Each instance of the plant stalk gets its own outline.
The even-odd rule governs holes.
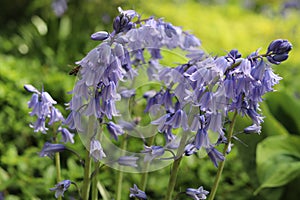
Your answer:
[[[169,180],[167,192],[167,196],[166,194],[165,200],[172,200],[172,196],[176,183],[176,181],[179,169],[180,163],[182,159],[188,135],[188,134],[189,133],[184,131],[180,141],[180,144],[177,152],[176,157],[173,163],[171,174]]]
[[[121,200],[122,194],[122,186],[123,178],[123,174],[122,165],[120,169],[118,172],[117,177],[117,181],[116,196],[116,200]],[[124,137],[122,141],[121,148],[124,150],[128,149],[127,148],[127,134],[124,134]]]
[[[91,160],[89,149],[87,149],[86,152],[85,161],[84,172],[84,176],[82,190],[82,200],[89,200],[90,187],[91,183],[90,177],[91,173],[91,169],[92,159]],[[88,120],[88,126],[87,135],[88,137],[93,136],[94,128],[95,116],[90,116]],[[89,138],[88,142],[90,142],[91,138]],[[86,145],[90,145],[89,143]]]
[[[216,194],[221,177],[224,167],[225,163],[225,159],[219,163],[217,174],[215,178],[215,180],[209,196],[208,200],[213,200]],[[235,124],[237,115],[238,114],[236,110],[235,110],[229,129],[228,137],[227,138],[228,142],[225,145],[223,151],[224,158],[226,158],[226,152],[228,148],[231,143],[232,138]]]
[[[149,172],[148,174],[149,163],[150,165],[149,161],[145,164],[144,173],[143,171],[141,179],[141,183],[140,187],[142,191],[145,191],[147,183],[148,176]],[[149,138],[149,143],[146,145],[151,146],[154,142],[154,137],[155,139],[154,135]]]

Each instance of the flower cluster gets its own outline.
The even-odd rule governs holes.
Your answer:
[[[143,95],[147,102],[144,112],[149,113],[164,113],[151,122],[165,138],[165,146],[154,145],[148,146],[141,152],[144,156],[144,163],[157,159],[165,154],[165,150],[173,150],[179,147],[174,130],[179,129],[187,133],[194,133],[191,138],[185,142],[185,148],[181,155],[189,156],[201,149],[205,150],[215,166],[225,159],[224,155],[215,148],[220,144],[228,143],[226,122],[230,120],[230,112],[249,117],[252,121],[252,125],[245,128],[245,133],[260,133],[263,117],[260,113],[259,103],[262,102],[262,97],[265,93],[273,91],[273,87],[282,79],[272,71],[271,64],[278,64],[287,59],[292,46],[287,40],[278,39],[272,42],[269,46],[266,54],[259,54],[258,50],[245,58],[236,50],[231,50],[226,56],[214,57],[208,56],[199,48],[200,42],[196,37],[171,24],[155,18],[142,19],[134,10],[123,11],[119,7],[120,15],[113,20],[113,33],[102,31],[92,34],[91,39],[102,42],[81,60],[76,63],[80,66],[79,78],[72,92],[73,96],[69,106],[71,112],[65,123],[81,132],[82,116],[92,116],[98,119],[101,125],[106,125],[108,131],[116,141],[124,132],[122,125],[115,120],[122,115],[117,108],[117,103],[123,98],[129,98],[136,95],[134,88],[128,88],[123,83],[135,80],[142,66],[146,66],[149,81],[155,81],[161,84],[160,91],[150,90]],[[163,57],[161,53],[162,48],[172,49],[179,48],[186,52],[186,56],[189,61],[176,67],[170,67],[161,65],[160,61]],[[121,165],[137,167],[139,158],[134,156],[122,156],[117,161]],[[218,134],[218,139],[213,141],[210,136],[211,131]],[[106,155],[101,147],[98,152],[99,159]],[[227,149],[228,154],[231,149]]]
[[[62,124],[65,120],[63,116],[60,111],[56,108],[53,106],[58,103],[52,98],[48,92],[42,91],[41,92],[37,90],[34,86],[30,85],[25,85],[24,88],[29,92],[33,93],[31,99],[28,103],[28,107],[32,109],[30,113],[31,116],[36,116],[37,118],[36,122],[32,124],[30,124],[30,127],[34,129],[34,132],[41,132],[45,134],[46,134],[48,129],[46,126],[46,120],[48,120],[48,125],[52,126],[55,122],[59,122]],[[69,143],[74,143],[74,134],[70,133],[68,129],[61,126],[59,126],[57,130],[58,133],[59,131],[62,135],[62,140],[64,143],[71,142]]]
[[[68,105],[70,113],[66,120],[54,106],[55,102],[47,92],[40,92],[31,85],[26,85],[25,89],[33,94],[32,99],[27,105],[34,110],[29,114],[37,116],[37,121],[31,126],[36,131],[46,133],[47,129],[45,125],[46,119],[49,118],[49,125],[60,120],[71,129],[76,129],[85,139],[89,155],[97,162],[106,158],[111,165],[118,164],[121,170],[127,167],[137,169],[146,169],[158,163],[154,161],[176,160],[184,156],[190,156],[202,149],[206,152],[215,167],[219,167],[219,162],[224,161],[225,157],[231,150],[233,126],[228,125],[238,115],[248,117],[253,123],[244,129],[245,134],[260,133],[263,120],[259,105],[263,100],[263,94],[274,91],[274,87],[282,79],[273,72],[271,64],[279,64],[287,59],[292,46],[287,40],[281,39],[274,40],[269,46],[266,54],[259,54],[258,50],[243,58],[238,50],[233,49],[224,56],[214,57],[207,55],[199,48],[201,44],[196,37],[178,27],[159,19],[152,17],[144,19],[133,10],[123,10],[119,8],[120,14],[113,21],[113,32],[100,31],[91,35],[91,39],[100,43],[78,62],[78,79],[71,93],[72,98]],[[140,152],[128,155],[123,152],[119,154],[105,148],[108,142],[103,142],[103,135],[97,136],[99,126],[102,132],[106,132],[117,142],[120,136],[128,137],[127,133],[136,131],[142,115],[135,116],[128,121],[122,120],[127,117],[120,110],[121,101],[127,99],[133,100],[133,105],[137,105],[136,97],[137,93],[135,82],[138,76],[142,76],[143,80],[159,83],[159,89],[150,86],[142,95],[141,99],[145,100],[144,112],[152,116],[149,126],[156,126],[158,132],[163,135],[165,139],[164,144],[148,144],[143,134],[139,135],[143,141],[141,147],[145,148]],[[161,64],[163,57],[162,49],[178,49],[186,54],[187,62],[172,67]],[[65,145],[46,143],[40,155],[45,156],[50,156],[65,149]],[[196,189],[188,188],[185,194],[196,200],[205,199],[209,192],[200,187]],[[130,190],[130,198],[148,199],[145,193],[135,185]],[[63,141],[74,143],[73,136],[67,129],[60,126],[57,131],[62,133]],[[70,182],[61,182],[53,189],[58,197],[69,187]],[[225,144],[225,149],[222,154],[216,147],[221,144]],[[217,134],[217,139],[212,139],[211,134]],[[165,156],[170,152],[172,157]],[[172,188],[168,193],[172,196]],[[183,135],[180,139],[179,132]]]
[[[115,18],[113,24],[113,32],[110,34],[104,31],[97,32],[91,35],[91,39],[97,41],[101,41],[100,45],[93,49],[81,60],[75,63],[80,67],[78,75],[79,79],[71,92],[73,95],[68,107],[71,111],[65,122],[72,129],[76,129],[80,132],[85,132],[83,123],[83,117],[95,117],[100,123],[100,125],[106,126],[107,130],[116,141],[124,132],[125,127],[116,123],[116,118],[122,116],[117,108],[117,103],[123,98],[129,98],[135,95],[134,88],[126,88],[122,83],[134,80],[142,66],[144,66],[146,62],[144,54],[149,53],[150,57],[148,62],[151,63],[148,72],[150,78],[154,79],[160,69],[158,60],[162,59],[161,50],[164,47],[170,49],[179,48],[191,52],[200,45],[200,41],[192,35],[169,23],[165,22],[161,19],[150,18],[141,20],[138,14],[132,10],[123,11],[119,7],[120,15]],[[177,118],[187,117],[184,111],[178,109],[176,114],[170,122],[169,128],[176,124]],[[164,104],[174,111],[171,100],[173,94],[167,92],[163,97]],[[166,136],[168,140],[174,139],[170,131],[170,136]],[[148,101],[155,100],[151,97]],[[157,94],[155,98],[160,94]]]

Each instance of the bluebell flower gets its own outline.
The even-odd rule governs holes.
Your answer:
[[[63,144],[54,144],[47,142],[46,142],[43,147],[40,153],[39,152],[40,157],[44,157],[47,156],[51,158],[53,158],[54,154],[58,152],[61,152],[67,149]]]
[[[38,117],[35,123],[28,125],[35,130],[33,131],[35,132],[40,132],[44,134],[46,134],[48,129],[45,124],[46,119],[43,115],[42,117]]]
[[[163,155],[165,152],[164,148],[161,146],[149,146],[151,147],[144,145],[144,150],[140,152],[146,154],[144,158],[144,162],[146,162],[150,161],[150,162],[154,159]]]
[[[201,43],[198,38],[197,39],[194,35],[187,33],[186,34],[186,35],[184,39],[183,47],[185,48],[198,47],[202,44]]]
[[[140,200],[146,200],[147,198],[147,197],[146,193],[138,188],[136,184],[134,184],[133,188],[130,188],[130,193],[129,197],[132,198],[134,197],[139,199]]]
[[[254,124],[245,128],[244,129],[244,133],[248,134],[255,133],[260,134],[261,132],[261,126],[256,124]]]
[[[197,152],[197,149],[194,144],[190,143],[188,143],[185,147],[184,151],[184,155],[187,156],[189,156]]]
[[[248,116],[252,119],[253,123],[257,124],[258,125],[262,123],[263,122],[263,118],[258,112],[253,109],[249,108],[248,110],[247,108],[247,112],[246,110]]]
[[[67,143],[67,142],[74,143],[74,138],[73,140],[74,134],[70,133],[70,132],[67,128],[63,128],[60,126],[59,126],[57,131],[60,132],[61,132],[62,136],[62,142]]]
[[[289,53],[292,49],[292,45],[288,40],[282,39],[277,39],[273,41],[272,41],[269,46],[266,55],[267,53],[267,57],[268,61],[274,64],[279,64],[287,59],[289,55],[288,55]]]
[[[30,124],[30,127],[34,129],[34,132],[41,132],[45,134],[47,133],[48,128],[47,128],[45,123],[46,123],[47,118],[49,118],[49,120],[48,124],[51,125],[55,122],[59,121],[63,123],[64,119],[60,111],[56,108],[54,106],[57,102],[52,98],[48,92],[43,91],[41,92],[37,90],[34,86],[30,85],[24,85],[24,88],[28,91],[33,93],[31,99],[28,103],[28,107],[33,109],[30,113],[31,116],[36,116],[37,118],[36,122],[32,124]]]
[[[134,167],[138,167],[137,162],[139,158],[140,157],[130,156],[121,156],[117,161],[119,165],[128,166]]]
[[[120,91],[120,93],[121,97],[125,98],[129,98],[134,96],[136,93],[135,89],[124,89]]]
[[[54,188],[50,188],[49,190],[51,191],[55,191],[55,198],[57,198],[61,196],[62,197],[64,197],[64,192],[70,187],[71,183],[71,181],[69,180],[64,180],[56,184]]]
[[[206,153],[207,151],[208,155],[212,161],[215,167],[218,167],[218,163],[221,161],[224,161],[225,158],[223,154],[218,151],[218,150],[213,147],[208,147],[210,148],[206,148]]]
[[[102,41],[108,38],[109,37],[109,33],[108,33],[105,31],[99,31],[97,32],[92,34],[91,37],[92,40],[101,41]]]
[[[254,65],[251,71],[251,76],[257,80],[262,80],[265,74],[265,71],[267,66],[263,59],[262,59],[255,65]]]
[[[202,200],[206,199],[208,194],[209,194],[209,191],[204,190],[202,186],[197,189],[192,188],[188,188],[186,189],[186,193],[187,195],[195,200]]]
[[[56,122],[60,121],[60,122],[64,121],[64,118],[62,114],[57,108],[53,107],[50,109],[51,114],[50,112],[50,119],[48,123],[50,125],[51,125]]]
[[[232,49],[234,50],[231,50],[228,54],[226,58],[228,59],[229,58],[233,60],[235,62],[236,59],[241,58],[241,56],[242,56],[240,52],[239,53],[237,49]]]
[[[199,129],[197,132],[196,136],[195,137],[195,144],[194,142],[195,147],[199,150],[201,147],[208,148],[210,145],[210,141],[208,135],[207,130],[203,129]]]
[[[184,131],[188,130],[189,127],[188,126],[187,116],[186,112],[180,109],[178,109],[166,122],[166,124],[172,126],[173,128],[177,128],[182,127]]]
[[[174,96],[175,95],[171,93],[169,89],[167,89],[162,95],[160,99],[158,101],[159,104],[163,105],[166,109],[166,110],[170,112],[174,112],[173,104],[172,99]]]
[[[124,134],[124,131],[120,125],[114,123],[114,122],[111,121],[106,124],[107,125],[107,129],[110,134],[111,134],[116,141],[118,140],[118,136]]]
[[[169,23],[165,23],[164,26],[164,30],[166,35],[170,38],[173,36],[171,35],[176,35],[177,34],[176,30],[173,26],[173,25]]]
[[[268,67],[265,71],[265,73],[262,81],[262,85],[264,93],[272,91],[274,91],[273,86],[279,83],[279,82],[282,78],[274,73],[271,67]]]
[[[29,84],[25,84],[24,87],[25,90],[32,93],[40,94],[40,92],[33,86]]]
[[[150,52],[152,60],[153,59],[162,59],[163,57],[162,56],[159,48],[148,48],[149,53]]]
[[[125,32],[130,30],[134,25],[131,21],[131,19],[137,15],[135,11],[131,10],[123,11],[119,6],[119,9],[120,15],[115,18],[113,22],[113,27],[116,34],[121,32]]]
[[[90,150],[89,148],[90,155],[94,160],[96,162],[102,160],[105,156],[106,158],[106,154],[104,152],[100,142],[97,140],[93,138],[90,143]]]

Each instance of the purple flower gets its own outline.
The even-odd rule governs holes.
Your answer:
[[[96,162],[102,160],[105,156],[106,158],[106,154],[104,152],[100,142],[98,140],[92,139],[90,143],[90,155],[94,160]]]
[[[54,107],[52,107],[50,113],[51,111],[50,116],[50,122],[49,120],[48,124],[51,125],[56,122],[61,121],[61,122],[64,121],[64,118],[62,114],[59,110]]]
[[[288,40],[282,39],[277,39],[273,41],[272,41],[269,46],[266,55],[267,53],[267,57],[268,61],[274,64],[279,64],[283,61],[284,61],[288,58],[288,54],[292,49],[292,45]]]
[[[43,91],[41,92],[37,90],[34,86],[30,85],[24,85],[24,88],[28,91],[33,93],[31,99],[28,103],[28,107],[33,109],[31,113],[30,111],[30,115],[33,116],[35,115],[37,118],[36,122],[32,124],[30,124],[30,127],[34,129],[34,132],[43,132],[45,135],[48,129],[45,124],[45,123],[48,117],[50,119],[48,123],[50,125],[51,125],[56,122],[60,121],[64,121],[64,119],[60,111],[53,106],[57,103],[52,97],[51,97],[49,93]]]
[[[206,150],[208,154],[208,155],[212,161],[215,167],[218,167],[218,162],[223,161],[224,161],[225,158],[224,155],[217,150],[213,147],[208,147],[210,148],[206,148]]]
[[[261,130],[261,126],[256,124],[252,124],[254,125],[249,126],[244,129],[244,133],[249,134],[253,133],[257,133],[260,134]]]
[[[64,197],[64,192],[70,187],[71,183],[71,181],[69,180],[64,180],[56,184],[54,188],[50,188],[49,190],[51,191],[55,191],[55,198],[57,198],[61,196]]]
[[[161,146],[149,146],[151,147],[144,145],[144,150],[142,151],[141,152],[146,154],[144,158],[144,162],[150,161],[150,162],[154,159],[163,155],[165,151],[163,147]]]
[[[109,34],[105,31],[101,31],[94,33],[91,35],[91,39],[97,41],[102,41],[108,38],[109,36]]]
[[[195,144],[194,144],[197,149],[199,150],[201,147],[208,148],[210,144],[210,141],[209,140],[207,131],[204,129],[199,129],[197,132],[196,136],[195,137]]]
[[[47,156],[51,158],[53,158],[54,154],[58,152],[61,152],[67,149],[66,148],[63,144],[54,144],[47,142],[46,142],[43,147],[43,148],[40,153],[39,152],[40,157],[44,157]]]
[[[194,144],[188,143],[185,147],[184,151],[184,155],[187,156],[189,156],[197,152],[197,149]]]
[[[57,131],[60,132],[61,132],[62,136],[62,140],[64,143],[71,142],[69,143],[74,143],[74,138],[73,140],[74,134],[70,133],[68,129],[67,128],[63,128],[60,126]]]
[[[178,109],[166,122],[166,124],[172,126],[174,128],[179,128],[181,126],[185,131],[188,130],[187,115],[184,110]]]
[[[130,193],[129,197],[132,198],[134,197],[139,199],[140,200],[146,200],[147,198],[147,197],[146,193],[138,188],[136,184],[134,184],[133,188],[130,188]]]
[[[107,129],[108,131],[113,137],[116,141],[118,140],[118,136],[124,134],[124,131],[121,126],[114,123],[115,122],[109,121],[111,122],[107,123]]]
[[[277,39],[273,41],[272,41],[269,46],[266,54],[268,54],[272,52],[272,53],[277,54],[288,53],[292,48],[292,47],[291,43],[287,40],[283,39]]]
[[[199,187],[198,189],[191,188],[187,188],[186,190],[186,194],[195,200],[202,200],[206,199],[208,194],[210,193],[202,188],[204,187],[201,187],[203,186]]]
[[[123,156],[119,158],[117,162],[118,162],[119,165],[127,166],[138,167],[137,163],[136,163],[139,158],[134,156]]]

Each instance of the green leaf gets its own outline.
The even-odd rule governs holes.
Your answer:
[[[300,131],[300,121],[298,120],[300,111],[300,104],[298,100],[293,95],[286,91],[280,91],[282,92],[278,92],[272,93],[267,95],[267,103],[269,107],[270,111],[277,119],[279,121],[283,124],[290,133],[299,133]]]
[[[265,140],[258,144],[256,153],[257,153],[256,161],[257,165],[257,173],[261,183],[260,187],[255,191],[256,195],[261,189],[271,187],[277,187],[282,186],[286,184],[294,179],[300,175],[300,137],[291,135],[279,135],[277,136],[272,136],[265,139]]]
[[[262,126],[262,133],[268,135],[268,136],[275,135],[288,135],[289,133],[288,131],[279,120],[276,119],[274,115],[270,112],[270,109],[266,103],[261,103],[261,107],[264,118],[265,116]]]

